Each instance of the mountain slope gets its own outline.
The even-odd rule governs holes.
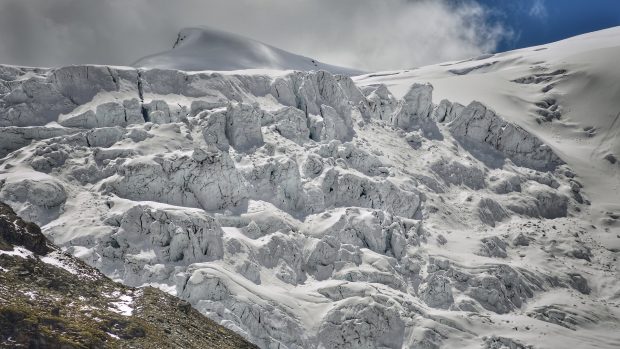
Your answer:
[[[518,108],[505,110],[470,80],[468,84],[444,83],[442,79],[479,76],[498,65],[461,62],[450,68],[423,68],[441,77],[415,75],[417,71],[380,73],[353,79],[325,72],[255,71],[194,72],[97,66],[78,66],[49,69],[0,66],[0,197],[21,215],[43,226],[43,233],[64,249],[112,278],[131,286],[153,285],[190,303],[199,311],[264,348],[455,348],[558,348],[616,348],[620,343],[620,279],[618,273],[618,211],[596,218],[600,208],[618,201],[599,193],[588,175],[544,129],[564,123],[564,104],[540,103],[545,119],[528,123],[514,117],[527,110],[520,103],[536,94],[562,90],[560,81],[549,91],[523,82],[554,82],[564,76],[549,65],[531,77],[527,55],[504,63],[506,75],[513,63],[517,82],[496,82],[503,99],[508,85]],[[594,86],[591,93],[603,95],[617,86],[609,79],[610,85]],[[600,98],[601,108],[612,109],[617,100]],[[607,167],[608,181],[617,176],[618,167]],[[575,44],[585,51],[591,48],[589,39]],[[442,100],[450,86],[455,86],[455,96]],[[586,77],[593,64],[573,78]],[[555,59],[562,61],[562,51],[555,52]]]
[[[147,348],[255,348],[240,337],[207,319],[191,308],[189,304],[150,287],[138,289],[129,288],[113,282],[93,268],[74,258],[61,252],[44,237],[37,226],[23,221],[6,205],[0,202],[0,348],[20,347],[39,348],[118,348],[122,347]]]
[[[310,58],[294,54],[260,42],[234,34],[204,27],[184,28],[179,34],[173,49],[139,59],[133,66],[138,67],[168,69],[176,69],[188,71],[221,70],[263,69],[308,71],[313,70],[325,70],[335,74],[358,75],[361,71],[322,63]]]

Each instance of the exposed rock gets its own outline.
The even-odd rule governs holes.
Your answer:
[[[11,248],[12,246],[22,246],[38,255],[45,255],[53,250],[51,244],[41,232],[40,228],[36,225],[31,223],[27,223],[17,216],[10,206],[0,202],[0,250]]]
[[[194,348],[257,348],[240,336],[202,315],[189,304],[152,287],[130,288],[114,282],[80,260],[62,252],[47,240],[36,225],[24,222],[7,205],[0,203],[0,299],[0,341],[3,347],[71,348],[104,347],[158,348],[165,347]]]

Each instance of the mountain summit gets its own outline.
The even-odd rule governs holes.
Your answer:
[[[362,74],[358,70],[325,64],[311,58],[291,53],[255,40],[234,34],[205,27],[194,27],[181,30],[174,45],[171,50],[147,56],[138,60],[133,66],[138,67],[172,69],[191,71],[216,70],[268,69],[309,71],[314,70],[324,70],[336,74],[341,74],[350,76]]]

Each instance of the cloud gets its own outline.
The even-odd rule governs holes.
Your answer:
[[[325,62],[371,70],[406,68],[449,60],[459,59],[494,50],[499,42],[509,34],[500,25],[488,23],[486,9],[473,1],[422,0],[177,0],[4,0],[0,2],[0,62],[8,64],[48,66],[85,63],[126,65],[143,56],[170,48],[179,29],[187,26],[204,25],[241,34],[293,52],[313,57]]]
[[[547,17],[548,14],[544,0],[534,0],[531,7],[529,11],[530,16],[543,19]]]

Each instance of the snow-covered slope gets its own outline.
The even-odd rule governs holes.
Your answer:
[[[225,71],[251,69],[302,70],[300,71],[323,70],[336,74],[358,75],[363,72],[353,69],[335,66],[319,62],[311,58],[291,53],[255,40],[206,27],[184,28],[178,35],[176,42],[171,50],[144,57],[132,65],[136,67],[171,69],[190,71],[201,71],[210,70]]]
[[[155,285],[192,303],[197,309],[264,348],[529,348],[614,348],[620,345],[620,279],[618,271],[618,199],[601,190],[605,183],[612,191],[620,166],[598,156],[589,169],[571,153],[576,140],[562,140],[560,130],[574,133],[593,118],[602,125],[605,118],[593,112],[613,110],[618,102],[611,96],[619,85],[602,70],[613,66],[617,55],[598,55],[599,50],[619,47],[617,29],[592,34],[592,39],[577,38],[549,46],[544,50],[522,50],[495,57],[514,57],[481,67],[489,58],[404,72],[390,72],[352,78],[321,72],[200,72],[79,65],[51,70],[1,66],[0,71],[0,197],[23,216],[42,225],[46,236],[110,276],[132,286]],[[612,126],[599,126],[590,138],[606,147],[604,153],[618,154]],[[576,99],[582,94],[593,99],[582,102],[593,107],[590,118],[578,118]],[[596,60],[577,65],[570,44]],[[547,110],[538,124],[532,115],[534,110]]]
[[[509,121],[516,123],[544,140],[579,174],[592,196],[596,197],[593,213],[601,223],[609,223],[607,212],[616,213],[620,211],[620,173],[618,169],[620,154],[620,71],[616,60],[620,57],[620,26],[571,38],[550,44],[492,55],[486,55],[466,61],[440,64],[407,71],[398,71],[369,74],[356,79],[356,83],[362,85],[386,84],[396,96],[403,96],[410,84],[417,82],[429,82],[435,87],[434,100],[437,104],[443,99],[466,104],[473,100],[477,100],[489,106]]]

